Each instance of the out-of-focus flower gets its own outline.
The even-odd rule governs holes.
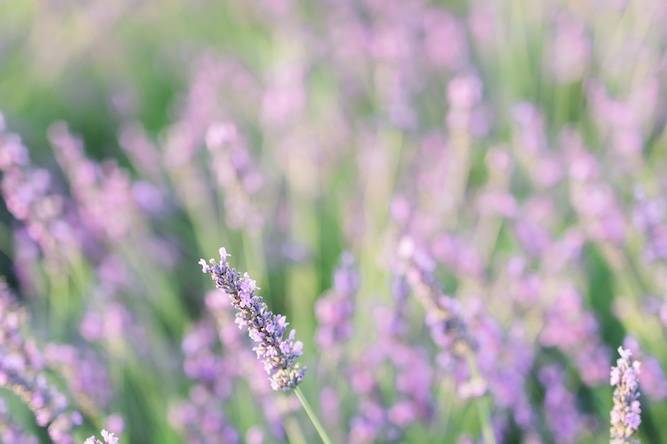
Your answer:
[[[111,401],[112,393],[110,380],[107,369],[93,351],[75,347],[71,345],[51,343],[45,346],[43,355],[46,364],[50,367],[57,370],[65,379],[78,404],[85,405],[104,411]]]
[[[609,352],[600,339],[598,323],[594,315],[589,312],[583,307],[581,295],[571,286],[567,285],[559,290],[555,298],[546,311],[544,325],[539,337],[541,342],[545,346],[558,347],[572,357],[584,381],[588,384],[600,384],[605,380],[609,356]]]
[[[33,167],[30,162],[29,152],[17,135],[6,132],[4,126],[0,123],[0,170],[3,174],[0,183],[3,198],[9,212],[18,220],[25,224],[25,232],[41,249],[47,258],[52,259],[59,258],[80,244],[80,230],[72,222],[67,211],[65,197],[53,191],[54,187],[52,176],[45,170]]]
[[[60,121],[49,128],[49,140],[55,149],[57,158],[68,178],[70,183],[70,188],[77,201],[80,214],[85,224],[98,235],[111,242],[116,242],[125,237],[132,231],[136,231],[139,227],[138,207],[134,199],[131,180],[126,172],[117,166],[115,162],[109,161],[100,165],[86,157],[82,140],[71,133],[67,125]],[[115,214],[114,218],[108,215]]]
[[[231,123],[219,123],[209,126],[206,135],[206,142],[211,158],[211,170],[220,187],[225,206],[225,219],[229,226],[237,229],[243,227],[254,230],[260,228],[263,222],[259,209],[257,200],[264,181],[263,177],[254,164],[248,149],[236,126]]]
[[[554,78],[560,83],[569,83],[580,79],[584,73],[588,66],[591,51],[589,39],[583,24],[564,14],[556,18],[554,38],[550,39],[550,45],[549,49],[545,54],[548,58],[546,62]]]
[[[544,406],[546,420],[557,443],[577,443],[585,426],[584,418],[582,412],[578,409],[575,396],[566,386],[565,375],[563,370],[558,365],[551,365],[540,369],[539,378],[545,389]]]
[[[476,355],[481,376],[466,382],[459,390],[462,397],[473,397],[482,395],[487,389],[492,396],[498,411],[505,408],[512,415],[514,422],[525,430],[535,430],[535,417],[525,385],[534,363],[535,353],[530,347],[525,333],[520,325],[516,325],[505,331],[497,321],[490,316],[481,300],[477,299],[472,304],[471,313],[466,316],[470,330],[474,333],[478,345]],[[502,416],[497,414],[497,419]]]
[[[619,346],[618,352],[620,357],[616,362],[616,366],[611,368],[610,377],[610,384],[614,387],[613,406],[610,416],[610,434],[612,444],[623,444],[638,443],[639,441],[632,438],[641,423],[641,408],[639,398],[639,382],[640,362],[632,359],[632,352]]]
[[[352,321],[355,305],[354,297],[359,285],[359,277],[354,263],[354,259],[350,253],[343,253],[340,263],[334,274],[334,286],[329,292],[318,300],[316,306],[316,314],[319,324],[317,335],[317,340],[320,347],[327,348],[343,343],[349,339],[352,333]]]
[[[252,426],[254,427],[249,428],[246,434],[246,444],[264,444],[264,434],[261,428],[256,426]]]
[[[212,444],[220,442],[234,444],[239,442],[238,432],[230,424],[228,419],[221,408],[219,408],[220,399],[200,384],[191,389],[188,402],[182,404],[172,409],[169,415],[172,423],[181,430],[189,443],[198,444]]]
[[[432,337],[435,343],[440,346],[444,353],[449,354],[457,360],[464,360],[465,354],[473,351],[476,347],[474,339],[469,333],[461,312],[461,308],[456,300],[443,294],[439,288],[433,275],[435,263],[428,253],[418,247],[413,239],[405,236],[401,241],[399,247],[399,264],[400,272],[412,288],[414,293],[427,312],[427,323],[430,328]]]
[[[639,374],[639,380],[643,393],[652,400],[659,401],[667,398],[667,380],[659,361],[655,357],[648,355],[642,351],[638,341],[633,337],[625,337],[623,345],[625,349],[630,351],[641,363],[641,371]]]
[[[643,235],[644,239],[642,256],[649,263],[656,261],[667,261],[667,205],[662,197],[649,198],[643,191],[639,190],[634,193],[636,201],[632,216],[633,224],[639,232]]]
[[[255,281],[246,273],[242,275],[228,264],[227,258],[229,255],[224,248],[220,248],[220,263],[211,258],[208,263],[203,258],[199,262],[204,273],[210,274],[217,287],[225,292],[236,310],[236,322],[239,328],[246,328],[250,337],[255,343],[254,350],[257,354],[257,358],[263,361],[265,370],[268,375],[274,390],[289,391],[295,388],[303,379],[306,370],[296,361],[301,356],[303,344],[295,339],[296,332],[292,329],[286,338],[285,336],[287,325],[286,317],[282,315],[276,315],[270,311],[262,298],[255,293],[258,289]]]
[[[106,418],[105,425],[107,430],[118,435],[122,434],[122,433],[125,428],[125,421],[123,417],[119,414],[111,414]]]
[[[231,425],[224,411],[221,407],[221,403],[227,401],[232,393],[234,373],[232,362],[220,353],[218,335],[214,325],[209,318],[197,324],[186,336],[181,344],[184,355],[184,371],[188,378],[195,383],[191,390],[187,401],[171,409],[170,418],[172,422],[188,442],[203,444],[212,444],[221,440],[226,443],[235,443],[239,441],[238,432]]]
[[[352,443],[366,443],[378,441],[401,441],[405,436],[405,429],[417,422],[427,425],[433,417],[434,410],[433,387],[435,372],[429,356],[423,348],[408,343],[406,336],[407,321],[406,316],[407,288],[402,278],[398,275],[392,287],[392,291],[395,302],[392,308],[381,306],[374,309],[378,341],[364,350],[359,358],[354,360],[350,369],[350,382],[357,399],[357,410],[352,420],[348,441]],[[383,397],[381,375],[385,368],[391,368],[395,375],[396,396],[391,401]]]
[[[468,56],[468,51],[465,32],[465,29],[460,22],[454,16],[443,10],[438,8],[434,8],[425,12],[423,17],[424,39],[424,51],[426,56],[433,66],[438,67],[444,67],[451,70],[459,69],[466,64]]]
[[[333,287],[316,302],[315,312],[318,322],[316,337],[319,346],[329,352],[322,358],[322,369],[332,374],[337,373],[339,367],[344,364],[342,358],[344,347],[350,339],[352,335],[356,293],[359,286],[359,275],[354,258],[350,252],[344,252],[341,256],[340,263],[334,272]],[[334,384],[327,383],[320,392],[320,398],[321,408],[328,423],[335,424],[340,420],[340,396]]]
[[[121,147],[132,161],[135,167],[147,177],[156,182],[160,180],[162,175],[160,168],[160,157],[156,147],[152,143],[143,127],[137,123],[129,124],[122,128],[119,137],[119,143]]]
[[[57,444],[73,444],[72,430],[81,423],[82,419],[79,413],[70,409],[67,398],[53,385],[46,378],[44,358],[33,341],[25,338],[23,329],[25,328],[25,312],[16,305],[14,298],[5,282],[0,280],[0,387],[7,388],[23,400],[33,413],[38,425],[47,428],[50,438]]]

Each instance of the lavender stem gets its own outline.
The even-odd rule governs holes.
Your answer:
[[[296,387],[294,391],[296,395],[314,427],[318,433],[321,439],[324,444],[333,444],[322,424],[305,397],[299,387]]]

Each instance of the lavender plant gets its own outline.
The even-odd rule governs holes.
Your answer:
[[[235,321],[239,328],[248,330],[248,335],[255,344],[253,348],[257,356],[263,363],[273,389],[285,392],[293,390],[303,379],[305,370],[297,360],[302,354],[303,344],[295,339],[296,333],[293,328],[285,338],[288,323],[284,315],[276,315],[270,311],[262,298],[255,293],[258,289],[255,281],[246,272],[242,275],[228,264],[227,258],[231,255],[222,247],[219,251],[220,259],[219,263],[211,258],[208,263],[202,258],[199,263],[202,267],[202,272],[210,275],[216,286],[228,295],[233,306],[237,311]]]
[[[255,282],[246,272],[242,275],[228,264],[229,255],[224,247],[219,249],[220,261],[201,259],[199,263],[202,267],[202,272],[210,275],[216,286],[227,294],[232,305],[236,310],[235,322],[239,328],[247,330],[250,338],[255,344],[253,348],[258,359],[262,361],[273,390],[286,392],[296,389],[296,394],[325,444],[331,441],[310,406],[297,387],[304,377],[306,371],[297,360],[302,355],[303,344],[295,339],[296,333],[293,328],[285,338],[288,323],[284,315],[277,315],[270,311],[262,298],[256,294],[258,288]]]
[[[641,423],[641,407],[639,399],[639,384],[640,362],[632,359],[632,352],[619,346],[618,352],[620,356],[616,362],[616,366],[611,368],[610,383],[614,387],[613,406],[610,416],[611,420],[610,434],[612,444],[636,443],[640,442],[632,437]]]

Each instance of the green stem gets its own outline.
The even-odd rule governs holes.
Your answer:
[[[324,444],[332,444],[332,442],[317,416],[313,410],[305,397],[301,391],[299,387],[295,388],[295,393],[305,411],[314,427],[318,433],[321,439]]]
[[[496,444],[494,433],[491,425],[490,414],[488,403],[488,401],[485,397],[481,397],[476,403],[482,427],[482,434],[485,444]]]
[[[489,401],[486,394],[475,401],[476,406],[480,417],[481,428],[483,441],[486,444],[496,444],[495,436],[493,430],[491,422],[491,414],[489,406]],[[478,368],[476,356],[471,353],[466,353],[466,359],[473,378],[480,378],[479,368]]]

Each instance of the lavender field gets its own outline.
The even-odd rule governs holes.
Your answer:
[[[470,444],[667,443],[667,3],[663,0],[14,0],[0,4],[0,444],[300,444],[441,443]]]

